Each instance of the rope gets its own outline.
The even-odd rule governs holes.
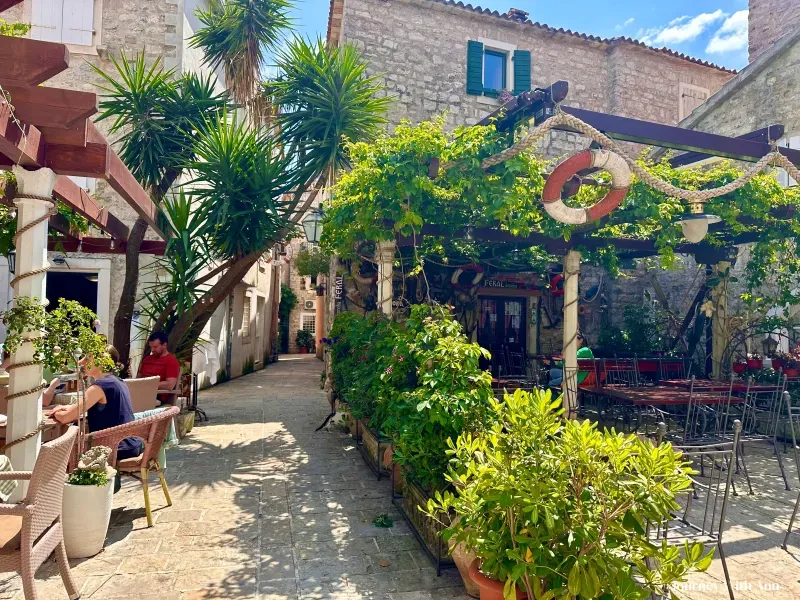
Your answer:
[[[51,216],[57,213],[57,208],[51,197],[40,196],[31,194],[17,194],[15,199],[32,199],[47,202],[50,206],[47,213],[18,229],[13,239],[15,246],[23,234],[40,224],[49,220]],[[1,451],[34,437],[48,425],[46,421],[42,421],[37,429],[2,446]],[[21,274],[13,279],[9,284],[14,288],[15,296],[17,295],[16,284],[26,278],[39,274],[46,273],[50,265],[46,263],[44,267]],[[48,387],[45,382],[32,388],[7,395],[6,399],[10,400],[38,393]],[[40,365],[39,361],[26,361],[9,365],[7,369],[9,371],[20,368]],[[29,339],[24,343],[32,343]]]
[[[54,427],[44,419],[43,419],[35,430],[24,435],[12,441],[7,443],[0,447],[0,453],[4,453],[6,449],[23,442],[36,436],[41,432]]]
[[[483,160],[480,167],[487,169],[508,160],[529,149],[540,141],[545,135],[558,126],[565,126],[584,134],[604,147],[620,155],[632,170],[643,182],[667,195],[695,203],[702,203],[714,198],[728,194],[742,187],[756,175],[769,166],[778,166],[784,168],[795,181],[800,172],[790,161],[775,148],[753,165],[747,168],[739,178],[721,187],[705,190],[688,190],[677,187],[660,179],[629,156],[625,152],[615,141],[584,121],[557,108],[554,116],[532,129],[521,139],[509,148]],[[454,161],[442,164],[440,169],[447,169],[455,165]]]

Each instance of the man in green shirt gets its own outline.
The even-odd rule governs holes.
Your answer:
[[[550,370],[550,380],[548,384],[549,387],[557,387],[561,386],[563,379],[563,362],[559,361],[556,366]],[[578,345],[577,356],[578,359],[594,359],[592,351],[585,344],[585,339],[581,333],[578,333],[576,337]],[[580,386],[589,374],[589,371],[577,371],[577,384]]]

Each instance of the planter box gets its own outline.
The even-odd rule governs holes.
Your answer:
[[[425,507],[429,499],[428,495],[416,484],[406,481],[402,501],[402,509],[409,523],[415,530],[419,539],[425,546],[430,556],[434,558],[438,557],[441,566],[453,565],[453,559],[449,554],[447,546],[438,534],[441,529],[441,525],[419,510],[419,506]]]
[[[377,430],[370,429],[368,421],[364,420],[360,420],[358,424],[358,428],[360,436],[359,448],[365,460],[379,478],[384,471],[383,460],[383,455],[391,440],[379,435]]]

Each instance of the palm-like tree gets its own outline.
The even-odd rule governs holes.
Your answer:
[[[216,92],[213,77],[204,77],[190,73],[176,79],[173,71],[164,69],[160,58],[148,66],[142,53],[131,61],[123,54],[119,60],[111,58],[116,72],[114,76],[94,68],[104,81],[99,120],[112,119],[111,133],[121,135],[117,140],[120,157],[157,205],[161,203],[168,191],[194,156],[194,136],[229,105],[228,94]],[[139,276],[139,254],[149,224],[140,216],[134,223],[126,243],[126,273],[118,309],[114,319],[114,344],[120,353],[121,363],[127,368],[129,362],[131,327]]]
[[[262,118],[268,109],[265,99],[259,92],[260,75],[265,66],[266,52],[280,40],[284,32],[290,29],[291,23],[288,13],[292,6],[288,0],[211,0],[208,10],[198,10],[196,14],[204,26],[191,39],[192,47],[203,49],[206,64],[216,70],[221,70],[233,97],[237,102],[250,108],[252,116]]]
[[[282,226],[256,244],[250,245],[250,253],[242,254],[244,246],[239,247],[239,256],[229,261],[230,265],[206,293],[202,302],[180,316],[169,333],[171,347],[188,347],[197,339],[216,308],[220,305],[256,262],[273,244],[289,235],[322,188],[333,181],[336,170],[348,164],[343,149],[345,140],[368,140],[376,136],[385,121],[385,112],[390,101],[385,95],[377,77],[367,75],[365,63],[355,47],[348,45],[332,49],[321,40],[311,42],[296,37],[278,57],[279,77],[263,87],[277,111],[276,141],[280,148],[286,170],[292,175],[276,186],[276,192],[289,192],[287,201],[277,207],[283,222]],[[212,196],[218,193],[220,202],[224,205],[223,196],[229,194],[222,187],[207,192],[206,201],[215,206]],[[226,162],[235,158],[220,152],[208,164],[224,157]],[[228,170],[224,162],[214,170]],[[197,169],[210,169],[198,164]]]

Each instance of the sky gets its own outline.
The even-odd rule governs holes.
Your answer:
[[[747,64],[747,0],[490,0],[477,0],[471,4],[505,13],[511,6],[528,12],[531,20],[552,26],[604,37],[622,36],[635,38],[655,47],[665,47],[730,68],[740,69]],[[326,36],[329,0],[294,0],[296,4],[293,15],[298,33],[312,37]]]

